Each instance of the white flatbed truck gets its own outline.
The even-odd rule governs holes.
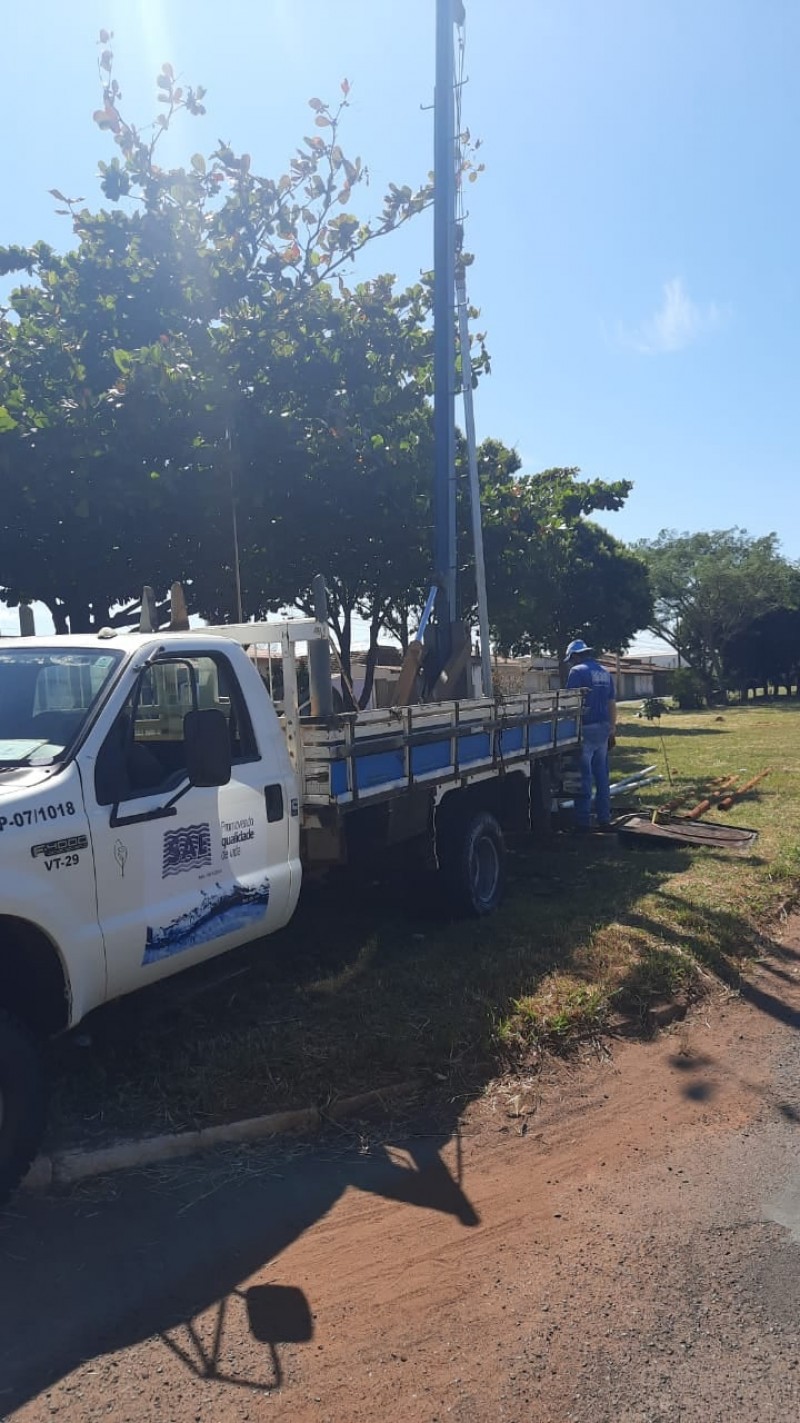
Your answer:
[[[0,644],[0,1199],[14,1188],[30,1166],[44,1133],[47,1097],[43,1042],[74,1027],[98,1006],[287,925],[296,907],[304,871],[351,861],[381,845],[417,844],[437,869],[455,911],[486,915],[500,902],[503,880],[503,829],[542,824],[549,818],[551,781],[561,757],[580,742],[580,694],[566,693],[434,703],[313,719],[300,716],[296,649],[327,637],[326,627],[310,620],[187,631],[2,640]],[[253,649],[279,644],[282,663],[282,708],[269,694],[253,660]]]

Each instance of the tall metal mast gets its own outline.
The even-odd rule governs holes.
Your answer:
[[[473,400],[471,359],[465,269],[459,253],[456,270],[456,285],[465,425],[468,459],[470,500],[479,631],[480,635],[482,692],[485,697],[491,697],[493,693],[489,624],[478,463]]]
[[[436,604],[440,661],[446,660],[450,649],[450,623],[458,617],[455,474],[455,291],[456,195],[455,99],[454,94],[454,26],[464,20],[463,0],[436,0],[436,80],[434,110],[434,313],[435,569],[440,586]]]

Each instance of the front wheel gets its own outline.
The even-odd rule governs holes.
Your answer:
[[[502,901],[505,879],[505,851],[502,830],[496,818],[488,812],[483,811],[474,814],[460,823],[452,820],[445,833],[439,856],[441,869],[451,904],[456,913],[479,917],[492,913]]]
[[[7,1013],[0,1011],[0,1204],[4,1201],[25,1176],[33,1161],[44,1133],[47,1103],[46,1078],[42,1053],[38,1043],[25,1027]]]

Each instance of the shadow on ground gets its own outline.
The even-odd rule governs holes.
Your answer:
[[[439,1150],[457,1128],[452,1119],[425,1140],[394,1141],[407,1152],[408,1164],[398,1164],[383,1145],[369,1151],[318,1146],[314,1149],[264,1148],[249,1155],[250,1169],[219,1158],[194,1170],[184,1166],[123,1177],[62,1199],[24,1199],[0,1217],[0,1406],[5,1416],[88,1360],[157,1337],[195,1378],[261,1392],[281,1384],[281,1346],[312,1341],[314,1301],[292,1283],[279,1282],[242,1287],[244,1282],[328,1213],[346,1189],[352,1188],[454,1218],[465,1230],[480,1223],[463,1187],[443,1161]],[[238,1371],[225,1329],[238,1331],[262,1346],[260,1353],[247,1349],[248,1369]],[[109,1382],[109,1408],[114,1406],[114,1377]],[[211,1321],[197,1317],[211,1309]]]
[[[662,734],[667,739],[674,737],[706,737],[726,734],[727,730],[724,725],[712,725],[697,727],[672,724],[665,718],[660,721],[649,722],[645,719],[638,721],[626,721],[624,725],[624,741],[652,740],[654,734]]]

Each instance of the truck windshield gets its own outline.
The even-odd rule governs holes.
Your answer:
[[[120,651],[60,650],[51,647],[40,649],[0,649],[0,771],[26,765],[49,765],[64,759],[79,736],[93,708],[123,655]]]

